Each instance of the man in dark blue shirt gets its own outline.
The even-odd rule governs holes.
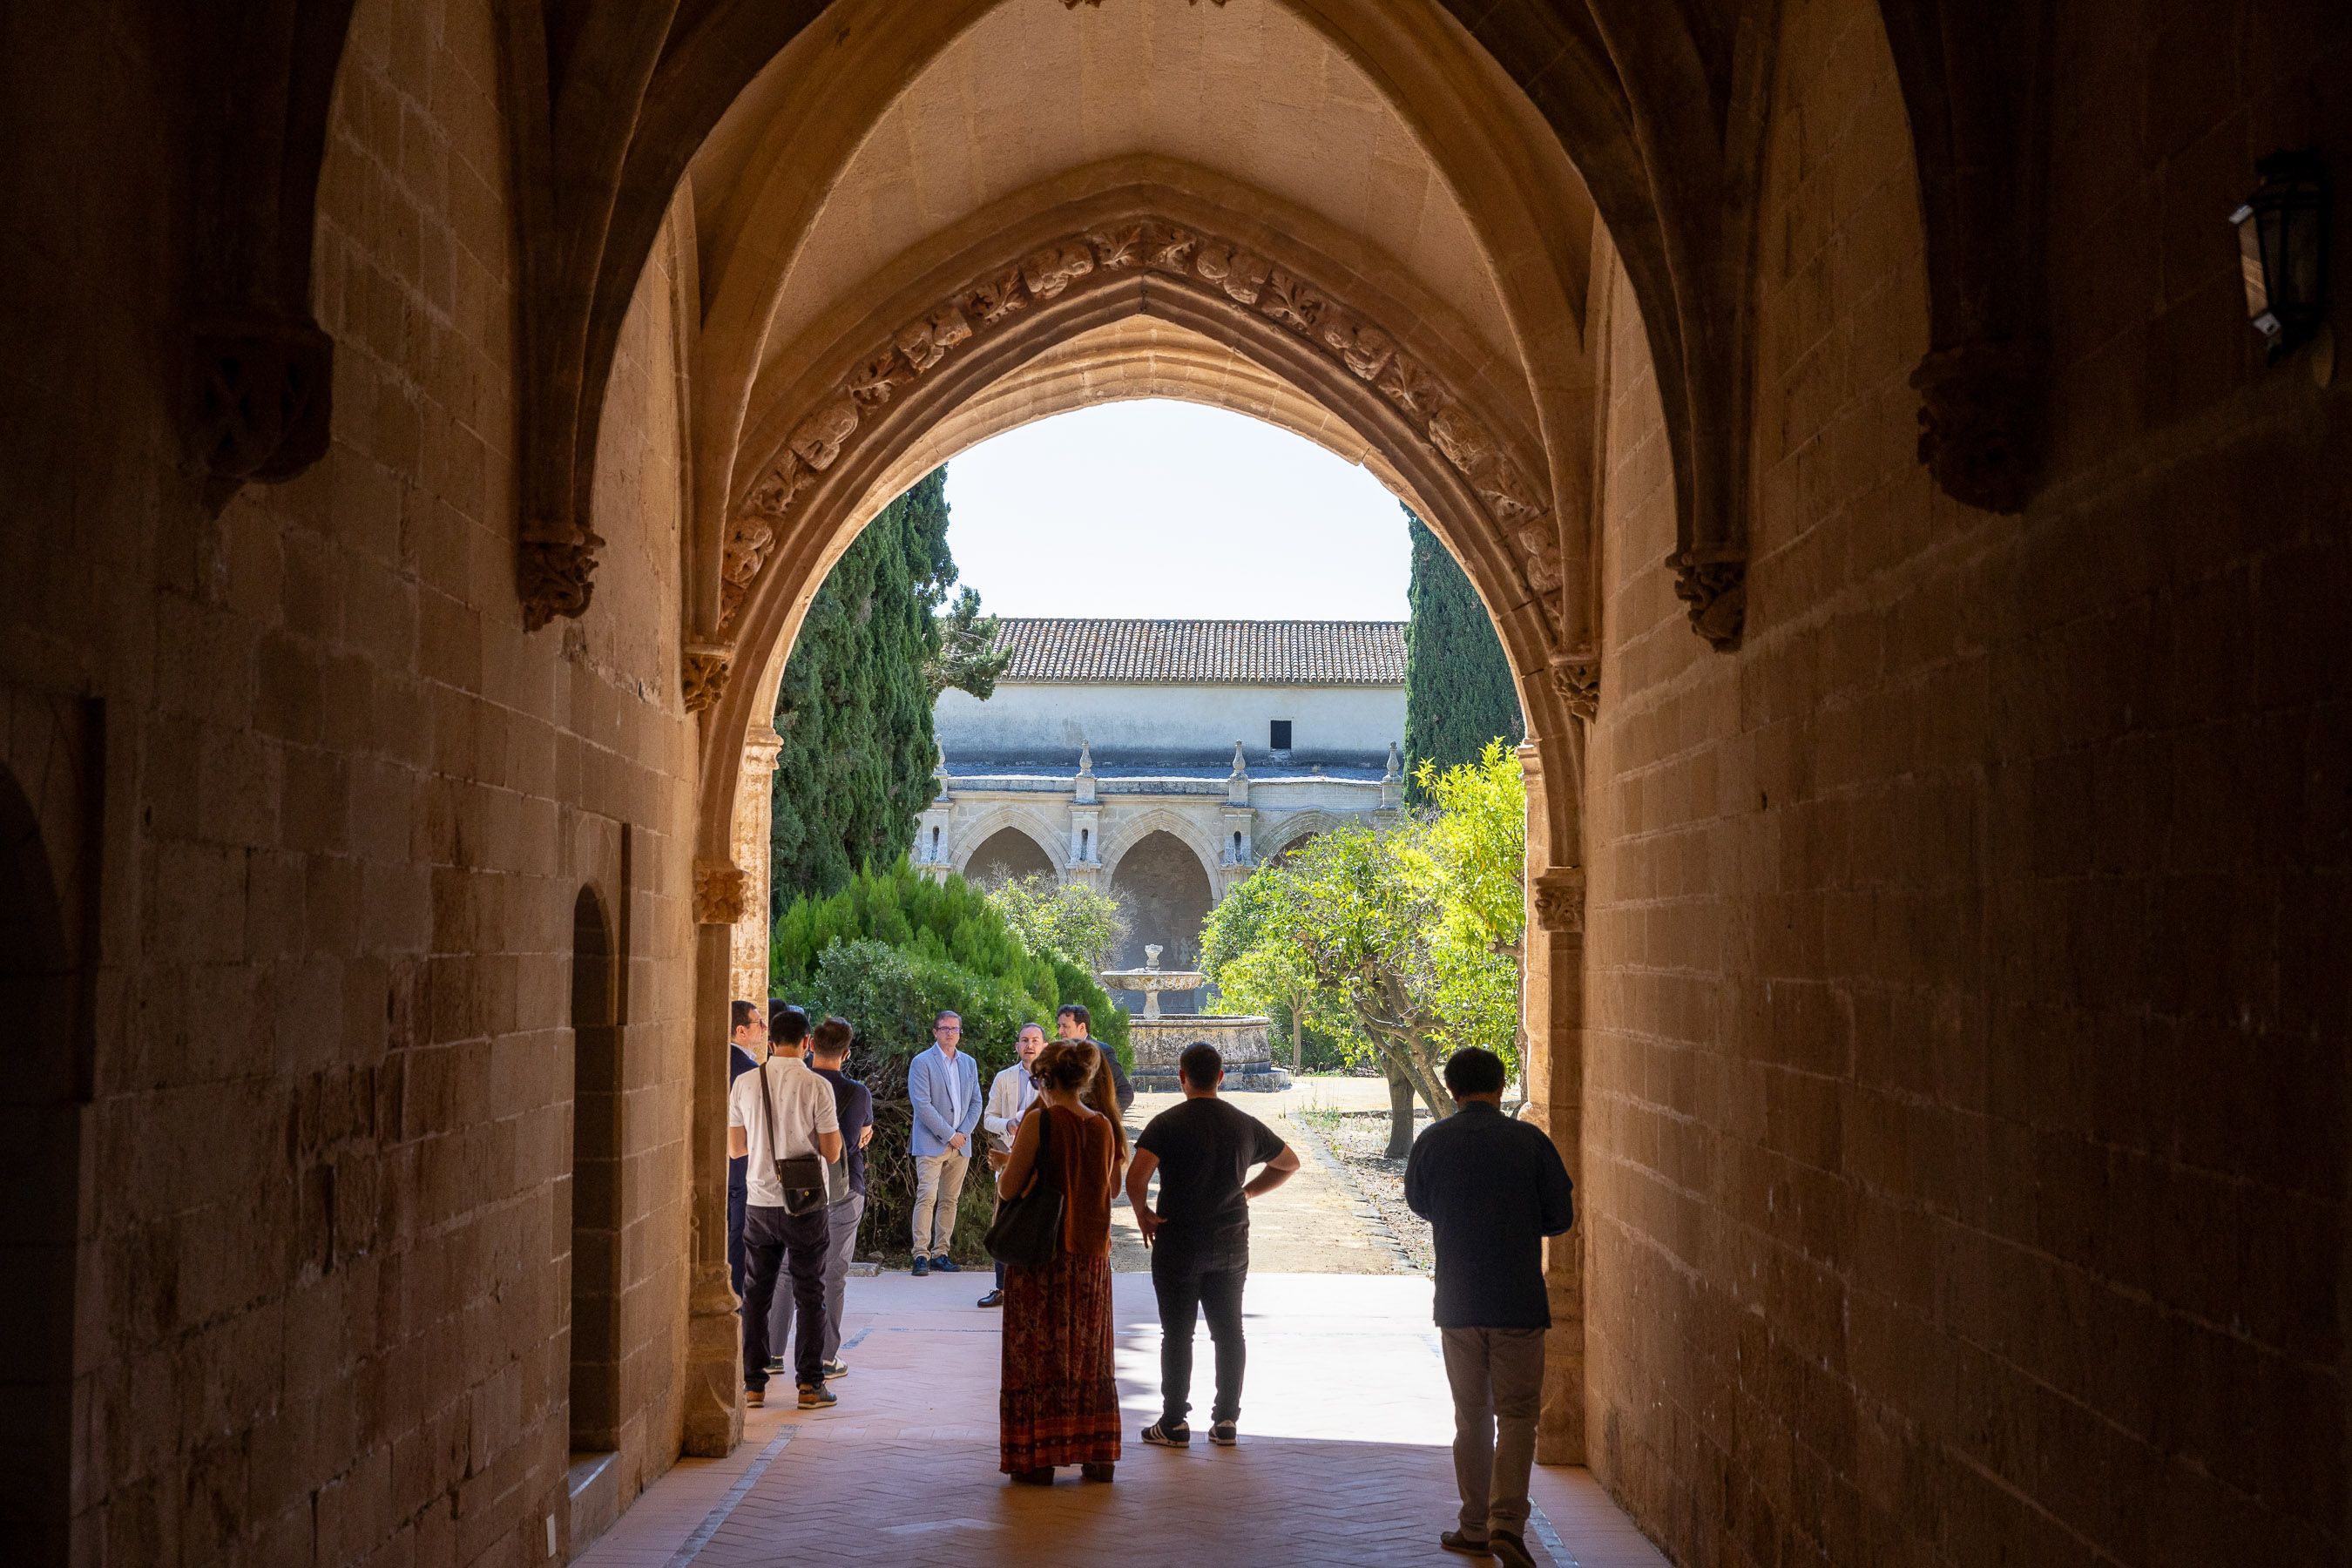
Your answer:
[[[805,1036],[810,1068],[833,1086],[849,1191],[845,1198],[827,1206],[828,1245],[822,1271],[826,1319],[823,1341],[823,1374],[827,1381],[845,1375],[849,1369],[839,1358],[847,1268],[853,1256],[866,1196],[866,1151],[874,1132],[873,1100],[868,1087],[845,1071],[852,1037],[852,1027],[843,1017],[828,1016],[809,1031],[804,1012],[795,1006],[799,1036]],[[786,1344],[794,1307],[788,1292],[779,1292],[772,1315],[771,1346]],[[798,1051],[802,1041],[796,1037],[781,1048]],[[775,1030],[780,1037],[795,1032],[789,1024]]]
[[[728,1258],[733,1289],[740,1299],[746,1286],[746,1258],[743,1237],[748,1192],[748,1156],[730,1158],[728,1185]],[[759,1064],[757,1052],[769,1035],[756,1003],[738,999],[731,1004],[730,1084]]]
[[[1478,1047],[1465,1047],[1449,1057],[1443,1073],[1458,1110],[1421,1134],[1409,1155],[1405,1181],[1407,1204],[1433,1226],[1436,1258],[1435,1312],[1455,1414],[1454,1465],[1461,1502],[1460,1527],[1440,1536],[1443,1547],[1466,1555],[1496,1558],[1516,1568],[1535,1568],[1523,1541],[1550,1310],[1542,1268],[1542,1238],[1565,1233],[1572,1223],[1571,1183],[1557,1149],[1540,1130],[1503,1117],[1499,1105],[1507,1076],[1500,1058]]]

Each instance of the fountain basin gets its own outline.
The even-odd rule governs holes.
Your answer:
[[[1140,1091],[1176,1091],[1181,1087],[1178,1061],[1183,1048],[1197,1040],[1205,1040],[1219,1051],[1224,1064],[1224,1089],[1229,1091],[1270,1091],[1287,1088],[1291,1080],[1287,1070],[1273,1063],[1271,1048],[1271,1019],[1255,1016],[1170,1014],[1158,1016],[1129,1016],[1129,1039],[1134,1058],[1133,1084]]]

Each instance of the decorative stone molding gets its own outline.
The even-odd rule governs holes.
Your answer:
[[[536,631],[558,616],[577,617],[585,612],[593,595],[596,553],[605,541],[584,525],[539,524],[527,528],[520,543],[518,565],[519,589],[527,630]]]
[[[1675,574],[1675,595],[1689,606],[1688,616],[1695,629],[1718,651],[1731,651],[1738,647],[1744,624],[1746,562],[1739,559],[1694,560],[1694,552],[1678,549],[1667,556],[1665,563]]]
[[[202,470],[215,479],[235,482],[285,479],[300,473],[325,454],[331,437],[332,339],[312,321],[247,311],[199,322],[190,334],[184,414],[192,458]]]
[[[733,650],[726,646],[710,644],[688,644],[682,657],[681,686],[684,706],[688,713],[699,713],[713,706],[722,695],[731,668]]]
[[[749,903],[750,878],[742,868],[730,862],[709,859],[697,859],[694,869],[694,917],[698,925],[734,925],[744,918]]]
[[[862,411],[873,410],[1034,305],[1131,273],[1146,272],[1226,307],[1253,312],[1285,328],[1383,395],[1465,480],[1503,538],[1513,542],[1531,591],[1551,595],[1565,585],[1562,556],[1550,500],[1472,408],[1391,334],[1298,273],[1236,242],[1160,217],[1138,216],[1103,224],[1034,248],[1014,261],[996,263],[861,355],[796,424],[733,510],[722,555],[721,631],[729,630],[802,497],[863,433]]]
[[[1544,931],[1580,934],[1584,930],[1585,873],[1581,866],[1550,868],[1538,875],[1531,889],[1534,923]]]
[[[1588,721],[1595,717],[1601,681],[1601,661],[1597,651],[1589,646],[1552,658],[1549,670],[1555,689],[1572,715]]]
[[[1942,489],[1962,503],[1999,514],[2022,511],[2038,479],[2046,357],[2037,348],[2013,343],[1972,343],[1928,353],[1913,373],[1909,384],[1922,395],[1917,454]]]

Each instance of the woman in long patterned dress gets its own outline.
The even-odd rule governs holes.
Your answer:
[[[1055,1466],[1077,1463],[1087,1479],[1110,1481],[1120,1449],[1120,1416],[1115,1376],[1109,1226],[1112,1196],[1126,1153],[1124,1129],[1083,1103],[1078,1095],[1097,1068],[1097,1048],[1085,1042],[1056,1042],[1041,1053],[1034,1067],[1041,1095],[1017,1128],[1010,1161],[998,1178],[1001,1197],[1023,1194],[1033,1173],[1064,1193],[1062,1243],[1053,1262],[1039,1268],[1011,1264],[1006,1274],[1000,1410],[1002,1469],[1018,1482],[1050,1485]]]

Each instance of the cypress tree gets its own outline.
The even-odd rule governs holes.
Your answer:
[[[984,696],[1002,663],[946,649],[939,613],[957,575],[946,537],[949,516],[941,467],[884,509],[833,568],[811,605],[780,684],[774,724],[782,740],[774,783],[772,835],[772,907],[779,911],[795,898],[828,896],[846,887],[861,866],[888,867],[909,850],[918,816],[931,796],[936,753],[931,701],[941,685],[955,685]],[[961,641],[993,644],[994,624],[960,602],[952,628]]]
[[[1409,794],[1417,801],[1422,795],[1413,779],[1423,762],[1433,763],[1440,772],[1477,760],[1486,744],[1499,738],[1511,747],[1524,740],[1525,726],[1509,667],[1492,621],[1464,571],[1435,535],[1409,508],[1405,510],[1412,544],[1406,640],[1406,714],[1403,749]]]

